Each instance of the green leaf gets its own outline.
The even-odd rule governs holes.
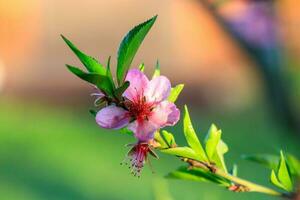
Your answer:
[[[107,62],[107,66],[106,75],[109,79],[111,83],[111,84],[113,87],[114,90],[115,88],[115,87],[114,83],[113,78],[110,67],[111,56],[110,55]]]
[[[173,102],[175,102],[177,99],[179,95],[183,89],[184,88],[184,84],[178,84],[178,85],[171,89],[170,96],[169,94],[168,101]]]
[[[207,134],[205,141],[206,147],[205,145],[206,153],[210,162],[215,164],[218,167],[224,171],[227,172],[226,164],[225,163],[224,154],[228,151],[228,147],[227,146],[221,139],[222,132],[215,126],[217,125],[212,124]]]
[[[285,157],[282,151],[280,153],[280,161],[277,175],[278,179],[280,182],[285,188],[289,192],[293,190],[293,185],[288,168],[287,166]]]
[[[158,59],[157,61],[154,73],[153,74],[152,79],[156,77],[160,76],[160,65]]]
[[[187,106],[185,104],[185,112],[183,122],[184,134],[188,144],[194,150],[198,157],[197,156],[197,160],[204,161],[208,161],[206,154],[195,132],[190,118]]]
[[[154,134],[154,138],[161,146],[158,148],[163,149],[171,148],[176,146],[175,140],[173,134],[168,132],[164,130],[160,133],[159,131],[156,131]]]
[[[199,156],[196,154],[194,150],[188,147],[177,147],[173,148],[165,149],[161,150],[161,152],[168,154],[177,156],[187,158],[193,159],[195,160],[199,160]]]
[[[287,154],[287,161],[291,174],[298,177],[299,179],[300,177],[300,160],[299,160],[294,156],[290,154]]]
[[[158,148],[162,149],[169,148],[168,144],[166,142],[162,136],[161,135],[159,131],[157,131],[154,133],[154,137],[155,141],[159,143],[160,145],[160,147]]]
[[[173,134],[168,132],[164,130],[163,130],[161,134],[163,139],[164,139],[165,143],[167,144],[169,148],[176,146],[176,144]]]
[[[172,178],[184,180],[198,181],[203,182],[210,182],[225,186],[227,187],[230,186],[230,183],[224,179],[215,174],[212,173],[206,170],[199,168],[194,168],[190,169],[184,166],[185,167],[181,167],[175,171],[170,173],[165,177],[170,178]]]
[[[115,96],[118,98],[120,98],[124,92],[125,92],[128,87],[129,87],[130,83],[129,81],[125,81],[123,85],[115,90]]]
[[[275,169],[274,170],[277,168],[279,161],[279,157],[274,155],[264,154],[258,154],[254,155],[243,155],[242,157],[243,159],[258,163],[263,165],[271,169]]]
[[[121,43],[118,51],[117,66],[117,79],[120,86],[123,82],[128,70],[129,70],[130,66],[137,51],[142,42],[156,20],[157,16],[154,16],[154,17],[138,25],[128,32],[126,36],[123,39]]]
[[[145,67],[144,63],[143,63],[139,65],[139,70],[142,72],[144,72]]]
[[[222,141],[224,140],[220,140],[220,141],[217,146],[216,151],[215,155],[214,153],[212,160],[216,163],[214,164],[221,169],[223,169],[223,171],[227,173],[227,170],[224,157],[224,154],[228,152],[228,147],[225,142]]]
[[[113,95],[113,87],[108,77],[99,74],[91,73],[87,73],[78,68],[68,65],[66,65],[69,70],[77,76],[82,79],[92,84],[97,86],[99,89],[108,95],[111,96]]]
[[[101,75],[105,75],[106,74],[106,70],[103,65],[102,65],[95,59],[87,55],[82,52],[70,41],[65,37],[62,34],[61,36],[66,43],[76,55],[87,69],[89,72],[96,73]]]
[[[271,182],[276,186],[285,190],[287,189],[279,182],[279,181],[274,170],[272,170],[270,178]]]
[[[205,147],[207,156],[210,161],[213,161],[213,157],[217,150],[217,146],[221,139],[221,130],[218,130],[216,126],[213,124],[212,124],[209,130],[205,140],[206,145]]]
[[[238,172],[238,166],[235,164],[234,164],[231,170],[230,174],[234,176],[237,176]]]
[[[196,175],[193,174],[180,171],[173,171],[175,172],[170,172],[167,176],[166,174],[166,178],[178,179],[183,180],[197,181],[202,182],[209,182],[208,180],[202,177],[200,177]]]

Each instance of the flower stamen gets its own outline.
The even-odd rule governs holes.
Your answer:
[[[149,153],[155,157],[157,157],[155,153],[153,151],[148,143],[140,142],[136,144],[135,144],[129,151],[127,155],[121,164],[129,165],[130,173],[134,175],[135,176],[140,177],[142,169],[143,168],[145,163],[147,162],[151,165],[150,166],[152,173],[153,171],[152,167],[148,158],[148,153]]]

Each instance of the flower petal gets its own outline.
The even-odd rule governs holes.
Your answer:
[[[154,133],[159,127],[155,124],[150,121],[146,120],[141,121],[137,120],[128,125],[128,129],[134,132],[135,137],[141,142],[145,142],[151,139],[153,139],[154,135]]]
[[[147,86],[149,82],[148,78],[139,70],[137,69],[132,69],[128,71],[128,72],[125,80],[130,82],[130,85],[124,93],[124,96],[130,100],[133,101],[138,98],[142,98],[144,95],[143,96],[144,91]]]
[[[158,76],[150,81],[147,88],[146,87],[145,96],[148,102],[159,102],[165,100],[166,100],[170,93],[171,88],[171,84],[169,80],[169,79],[164,76]]]
[[[161,128],[165,126],[171,126],[175,125],[178,121],[180,117],[180,112],[178,108],[177,108],[175,104],[168,101],[163,101],[155,107],[150,118],[149,117],[149,121],[153,121],[151,122],[160,126],[160,128]]]
[[[122,108],[112,105],[111,105],[102,109],[97,113],[96,117],[96,121],[101,127],[109,129],[119,129],[125,126],[129,123],[130,119],[130,118],[127,111]]]

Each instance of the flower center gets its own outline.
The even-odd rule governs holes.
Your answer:
[[[146,98],[144,97],[140,98],[137,98],[136,100],[129,103],[128,107],[130,115],[133,119],[135,119],[139,121],[148,120],[149,115],[150,116],[153,109],[154,104],[152,103],[146,102]]]

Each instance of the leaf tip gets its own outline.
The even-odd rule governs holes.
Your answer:
[[[210,129],[213,131],[217,131],[218,129],[215,123],[212,123]]]
[[[188,108],[186,104],[185,103],[184,108],[185,113],[188,113]]]
[[[285,158],[283,150],[280,150],[280,156],[283,161]]]
[[[61,38],[67,43],[71,42],[62,34],[60,34]]]
[[[183,84],[178,84],[178,88],[179,87],[183,89],[185,85]]]
[[[154,22],[155,22],[158,16],[158,14],[154,15],[150,20]]]
[[[68,64],[65,64],[65,65],[68,69],[68,71],[69,69],[72,73],[74,68],[76,68]]]

